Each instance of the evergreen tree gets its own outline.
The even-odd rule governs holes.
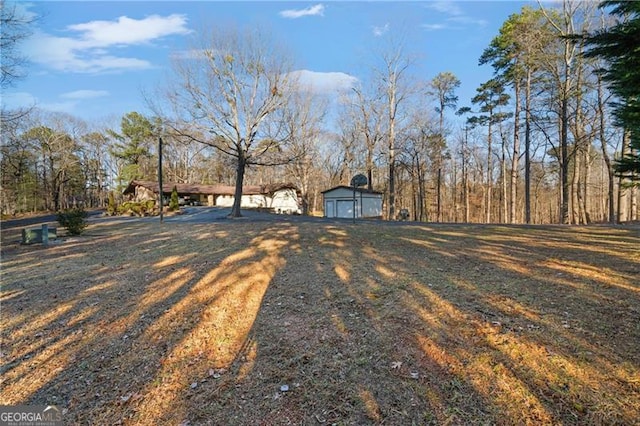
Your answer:
[[[482,114],[468,118],[468,122],[472,125],[487,126],[487,175],[485,215],[487,224],[491,222],[491,212],[492,190],[493,179],[492,166],[492,148],[493,130],[494,126],[510,118],[512,114],[498,111],[508,104],[510,97],[505,91],[504,82],[497,78],[492,78],[476,89],[477,93],[472,100],[473,104],[479,105],[479,110]]]
[[[605,81],[609,82],[611,90],[619,99],[614,108],[614,113],[620,125],[625,128],[630,137],[630,149],[616,164],[617,173],[632,180],[640,182],[640,47],[640,1],[606,0],[600,4],[601,9],[611,7],[611,13],[622,18],[616,25],[587,37],[587,42],[591,47],[588,56],[602,58],[608,62],[608,68],[603,71]]]
[[[479,61],[479,65],[490,64],[494,69],[494,74],[514,89],[514,118],[513,149],[511,173],[511,201],[510,216],[512,223],[516,218],[517,179],[520,145],[521,117],[522,107],[524,111],[525,209],[525,223],[531,223],[531,135],[532,117],[531,113],[532,93],[532,85],[540,68],[541,57],[544,53],[544,47],[551,44],[555,36],[550,29],[542,10],[524,6],[519,14],[513,14],[504,22],[497,35],[483,52]]]
[[[444,115],[447,108],[455,109],[458,101],[458,97],[454,92],[461,84],[460,80],[451,72],[441,72],[433,78],[429,84],[428,94],[436,99],[437,103],[435,110],[439,114],[438,127],[438,138],[431,140],[435,143],[432,144],[433,151],[432,160],[435,166],[436,171],[437,195],[437,220],[442,221],[442,170],[444,158],[444,153],[447,147],[445,133],[445,124]]]
[[[123,117],[121,121],[121,132],[108,131],[109,135],[118,141],[112,150],[113,155],[124,163],[118,177],[121,185],[125,185],[132,180],[137,179],[142,179],[151,177],[152,167],[146,167],[150,170],[145,170],[145,166],[151,156],[150,147],[151,140],[154,135],[154,127],[152,122],[144,116],[136,112],[130,112]]]
[[[177,188],[175,185],[172,190],[169,206],[169,210],[172,211],[178,211],[179,209],[179,202]]]

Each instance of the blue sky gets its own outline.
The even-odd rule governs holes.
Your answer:
[[[357,79],[364,79],[367,65],[372,61],[370,51],[387,38],[401,33],[407,41],[406,52],[416,58],[414,73],[427,81],[443,70],[453,72],[461,81],[459,106],[469,105],[476,88],[493,74],[489,66],[478,67],[478,59],[509,15],[519,12],[526,3],[536,8],[536,2],[516,1],[477,1],[337,2],[306,2],[126,1],[45,1],[16,3],[26,12],[40,16],[33,34],[21,49],[30,61],[27,77],[3,93],[3,102],[8,108],[34,104],[43,109],[66,112],[91,121],[122,116],[131,111],[148,113],[141,92],[152,90],[165,80],[170,70],[169,59],[172,54],[187,50],[190,40],[203,25],[258,25],[268,28],[278,38],[284,40],[293,54],[298,70],[325,91],[347,86]]]

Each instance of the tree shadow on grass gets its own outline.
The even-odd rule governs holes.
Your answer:
[[[637,321],[640,298],[637,281],[629,271],[639,269],[638,257],[633,255],[639,239],[627,230],[611,229],[607,238],[597,227],[594,233],[579,229],[575,235],[571,229],[549,228],[523,229],[516,233],[501,227],[484,227],[469,229],[458,235],[456,227],[450,230],[435,227],[417,235],[407,236],[405,240],[424,248],[438,240],[438,249],[419,250],[428,260],[423,261],[424,269],[432,271],[429,275],[413,280],[411,297],[422,316],[428,317],[440,300],[446,303],[437,318],[453,318],[454,312],[466,319],[452,328],[448,323],[445,330],[455,330],[459,338],[424,347],[428,351],[448,348],[444,352],[457,353],[458,370],[492,401],[509,423],[515,422],[525,412],[535,423],[558,423],[577,424],[592,423],[631,424],[640,412],[638,378],[638,345],[640,334]],[[594,235],[608,240],[599,246],[594,243]]]
[[[224,376],[194,394],[187,419],[194,424],[308,424],[523,424],[631,424],[639,415],[637,345],[640,334],[634,322],[638,301],[631,275],[625,272],[638,266],[636,260],[625,257],[611,234],[611,252],[588,245],[584,249],[563,230],[532,229],[529,234],[488,227],[423,229],[330,225],[300,233],[299,248],[287,247],[286,262],[268,288],[244,349]],[[611,285],[597,274],[585,282],[583,270],[599,269],[604,265],[622,270]],[[629,341],[622,344],[608,332],[615,326],[589,327],[590,323],[616,318]],[[562,257],[579,263],[576,269],[559,272],[548,263]],[[638,240],[626,232],[620,242],[627,244]],[[537,247],[542,241],[554,241],[555,253],[550,253],[551,246]]]
[[[185,416],[182,398],[195,379],[206,378],[208,371],[229,364],[242,345],[260,304],[261,296],[280,263],[278,252],[287,243],[286,232],[276,229],[262,230],[266,235],[240,232],[231,237],[227,231],[209,231],[204,225],[202,234],[185,240],[179,236],[184,228],[169,227],[163,232],[148,233],[142,225],[137,231],[102,241],[102,249],[96,257],[80,246],[63,248],[69,255],[57,257],[54,249],[30,271],[21,271],[20,258],[6,264],[4,289],[10,296],[10,302],[3,305],[3,403],[35,403],[58,404],[65,408],[65,420],[70,423],[86,424],[128,422],[157,424],[158,419],[171,423]],[[30,275],[51,276],[48,281],[24,281]],[[56,277],[57,264],[62,264],[62,272]],[[79,271],[81,263],[87,268]]]
[[[638,380],[638,295],[635,277],[637,236],[616,228],[607,234],[572,228],[432,227],[371,225],[257,224],[242,223],[219,226],[172,226],[155,233],[141,225],[102,243],[106,249],[95,255],[83,245],[65,248],[66,257],[49,251],[32,272],[51,281],[27,283],[28,270],[19,256],[7,262],[2,294],[10,299],[3,307],[3,402],[59,404],[67,409],[68,423],[191,424],[513,424],[530,422],[538,424],[633,423],[640,413]],[[76,268],[88,264],[84,276]]]
[[[487,402],[464,378],[454,375],[420,350],[415,344],[414,329],[416,318],[403,304],[403,290],[388,284],[392,270],[359,233],[349,227],[325,226],[300,232],[297,245],[290,245],[285,249],[286,264],[279,270],[265,294],[262,306],[249,335],[249,340],[226,374],[217,381],[208,383],[193,396],[188,419],[191,424],[412,424],[439,424],[492,419],[486,408]]]

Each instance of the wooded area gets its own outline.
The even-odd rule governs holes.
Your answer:
[[[566,1],[558,9],[526,8],[509,18],[484,52],[478,52],[480,66],[493,66],[495,76],[479,87],[471,105],[461,105],[455,92],[461,81],[446,69],[428,80],[415,76],[416,55],[406,51],[401,39],[392,40],[371,53],[371,75],[335,100],[314,93],[297,82],[285,53],[273,47],[279,43],[256,31],[239,28],[223,29],[200,35],[197,46],[203,54],[197,58],[176,57],[173,80],[148,104],[152,114],[128,112],[117,123],[90,123],[73,116],[35,109],[27,111],[2,111],[1,182],[3,216],[46,210],[55,211],[72,206],[105,207],[110,191],[118,195],[131,179],[157,180],[157,140],[163,138],[164,181],[237,185],[292,181],[299,188],[309,212],[318,212],[322,205],[320,192],[336,185],[347,185],[354,174],[365,173],[371,188],[383,192],[386,218],[393,220],[400,209],[409,209],[412,220],[442,222],[506,223],[561,223],[576,224],[638,220],[637,170],[616,174],[616,162],[624,156],[638,157],[638,130],[614,113],[624,96],[601,70],[612,60],[589,54],[588,35],[617,26],[614,17],[596,3]],[[631,6],[617,15],[622,22],[638,22],[638,11]],[[16,78],[3,69],[2,88],[15,83]],[[3,5],[3,22],[11,18]],[[24,34],[25,28],[18,26],[14,35]],[[3,47],[10,32],[3,29]]]

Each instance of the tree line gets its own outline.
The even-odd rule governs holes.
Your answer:
[[[417,60],[400,39],[391,37],[371,52],[370,72],[354,86],[329,99],[301,83],[286,52],[276,40],[259,29],[226,28],[199,32],[188,55],[174,55],[172,78],[146,97],[150,113],[128,112],[116,123],[97,125],[66,114],[41,111],[3,111],[1,165],[3,215],[44,210],[54,211],[73,206],[104,207],[110,192],[117,194],[133,179],[157,180],[157,142],[163,138],[164,181],[235,184],[237,197],[231,215],[240,215],[239,195],[243,184],[293,182],[300,190],[305,212],[322,211],[322,191],[337,185],[348,185],[353,175],[364,172],[370,189],[384,193],[385,218],[394,220],[401,209],[408,209],[413,220],[491,223],[583,223],[637,220],[637,198],[639,121],[637,71],[630,73],[634,48],[611,48],[638,39],[640,12],[636,2],[607,1],[601,5],[566,0],[556,9],[526,7],[506,20],[487,48],[477,56],[479,65],[493,67],[493,77],[479,86],[469,105],[461,105],[456,92],[462,82],[448,70],[426,80],[417,75]]]

